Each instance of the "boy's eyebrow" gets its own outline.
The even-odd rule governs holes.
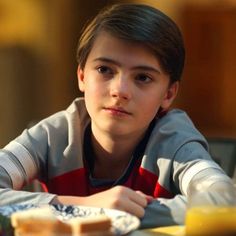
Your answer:
[[[134,67],[134,69],[138,69],[143,70],[154,72],[160,74],[161,74],[161,71],[153,67],[145,65],[142,65]]]
[[[145,65],[139,65],[132,68],[133,69],[139,69],[143,70],[150,71],[160,74],[161,74],[161,71],[160,70],[155,68],[151,66]],[[112,59],[104,57],[97,57],[99,58],[95,58],[94,61],[101,61],[114,64],[118,66],[122,66],[120,65],[122,64]]]
[[[100,61],[114,64],[118,66],[122,66],[120,65],[122,64],[112,59],[104,57],[97,57],[99,58],[95,58],[94,61]]]

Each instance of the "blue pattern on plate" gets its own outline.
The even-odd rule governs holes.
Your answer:
[[[140,224],[140,222],[138,218],[129,214],[128,213],[116,210],[101,208],[78,206],[53,205],[50,205],[56,217],[64,221],[68,220],[75,217],[86,217],[100,215],[106,215],[111,218],[112,222],[112,230],[115,235],[123,235],[128,233],[138,228]],[[8,219],[8,225],[10,221],[10,217],[12,213],[31,208],[38,208],[34,205],[10,205],[6,206],[0,207],[0,224],[4,224],[6,225],[6,219]],[[3,225],[3,230],[5,226]],[[7,227],[5,227],[8,231]]]
[[[4,206],[0,207],[0,214],[3,216],[10,217],[11,214],[15,212],[28,209],[32,208],[36,208],[35,207],[34,205],[10,205],[8,206]]]

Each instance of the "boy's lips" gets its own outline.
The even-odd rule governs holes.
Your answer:
[[[125,108],[119,107],[104,107],[104,111],[105,110],[112,113],[117,114],[123,114],[130,115],[132,114],[124,109]]]

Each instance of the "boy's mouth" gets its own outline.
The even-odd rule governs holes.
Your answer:
[[[125,114],[126,115],[130,115],[132,114],[121,107],[106,107],[103,109],[113,114],[115,114],[119,115],[120,113],[120,115]]]

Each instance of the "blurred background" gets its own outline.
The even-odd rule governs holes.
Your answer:
[[[199,130],[208,137],[236,137],[236,32],[236,0],[148,0],[144,1],[80,0],[0,0],[0,148],[18,135],[29,125],[67,107],[75,97],[80,95],[77,86],[76,70],[77,66],[75,56],[78,37],[85,22],[96,14],[105,5],[116,2],[134,2],[147,3],[155,6],[170,16],[181,28],[185,41],[187,54],[184,74],[179,95],[174,105],[187,111]]]

